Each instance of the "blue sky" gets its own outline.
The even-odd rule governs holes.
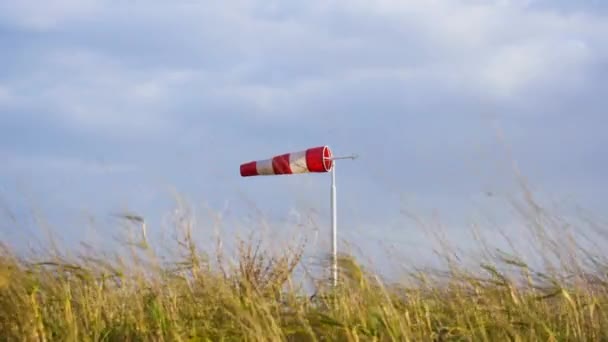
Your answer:
[[[419,236],[401,215],[403,209],[429,217],[436,210],[457,239],[466,240],[464,229],[480,208],[504,207],[500,198],[518,194],[512,167],[514,160],[539,196],[561,203],[575,203],[602,213],[608,193],[607,115],[608,41],[608,7],[604,1],[463,0],[427,1],[274,1],[58,0],[46,1],[0,1],[0,197],[3,241],[32,235],[32,212],[44,216],[64,238],[80,238],[90,217],[111,226],[110,214],[127,209],[146,215],[155,227],[172,207],[171,188],[198,208],[204,203],[226,217],[241,218],[250,210],[249,199],[273,221],[312,208],[319,211],[320,229],[326,230],[329,176],[319,175],[242,179],[237,172],[241,162],[326,144],[339,154],[359,153],[360,160],[338,164],[341,236],[366,247],[374,241],[393,242],[399,249],[418,245]],[[512,222],[507,215],[499,219],[507,228]],[[202,227],[198,232],[203,240],[211,233]]]

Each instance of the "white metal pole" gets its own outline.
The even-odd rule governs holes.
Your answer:
[[[332,245],[332,280],[334,287],[337,285],[338,276],[337,253],[337,214],[336,181],[335,160],[331,171],[331,197],[332,227],[332,235],[331,239]]]
[[[335,157],[329,158],[332,160],[331,179],[331,198],[330,202],[332,219],[331,241],[332,245],[332,273],[332,282],[334,287],[337,286],[338,280],[338,267],[337,244],[337,203],[336,180],[336,160],[350,159],[353,160],[359,157],[358,155],[354,154],[349,156]]]

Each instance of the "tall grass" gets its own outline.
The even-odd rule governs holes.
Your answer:
[[[4,245],[0,257],[0,339],[8,341],[352,341],[595,341],[608,340],[608,265],[601,249],[593,254],[564,232],[562,219],[549,215],[530,199],[517,208],[525,219],[543,261],[533,265],[521,256],[495,249],[481,238],[481,254],[471,263],[464,263],[463,256],[444,244],[440,253],[444,267],[418,269],[410,267],[399,282],[388,282],[361,264],[351,255],[340,256],[340,283],[335,289],[324,277],[308,270],[302,258],[305,245],[286,246],[281,253],[270,252],[261,241],[250,239],[239,241],[236,262],[229,262],[220,246],[212,251],[202,251],[193,240],[189,225],[177,227],[178,235],[175,254],[180,256],[168,261],[144,239],[130,243],[126,253],[106,254],[91,248],[75,255],[53,249],[46,253],[19,256]],[[302,278],[312,283],[312,289],[304,290]],[[603,232],[603,227],[595,226],[598,233]]]

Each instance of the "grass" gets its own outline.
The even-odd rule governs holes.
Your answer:
[[[483,241],[482,252],[472,263],[463,262],[463,256],[444,244],[439,253],[444,266],[431,269],[408,268],[399,282],[389,282],[360,264],[353,255],[340,256],[340,282],[336,289],[321,275],[316,278],[308,273],[303,261],[304,244],[287,247],[280,253],[272,253],[257,240],[249,239],[239,242],[236,262],[228,262],[220,248],[206,253],[194,243],[189,229],[181,227],[175,250],[181,256],[168,262],[145,241],[129,244],[126,253],[106,254],[89,249],[74,256],[50,247],[51,252],[19,256],[4,245],[0,257],[0,340],[7,341],[595,341],[608,340],[608,263],[601,252],[592,253],[564,233],[562,220],[549,215],[529,200],[526,207],[519,206],[542,260],[541,266],[532,266],[522,256],[498,250]],[[314,285],[305,291],[302,278]],[[604,229],[594,225],[600,234]]]

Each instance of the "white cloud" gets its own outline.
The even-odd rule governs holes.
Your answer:
[[[10,22],[17,26],[28,29],[44,31],[55,28],[68,21],[76,19],[83,19],[92,15],[101,8],[103,1],[97,0],[47,0],[43,5],[40,1],[32,0],[22,0],[18,1],[10,1],[0,2],[0,20]]]
[[[27,156],[14,153],[10,151],[4,151],[0,150],[0,155],[8,166],[3,170],[6,172],[10,171],[16,174],[23,174],[33,170],[38,170],[42,172],[54,172],[62,174],[79,175],[105,174],[128,173],[135,172],[137,169],[135,165],[124,163],[100,161],[101,160],[88,160],[81,158],[64,157],[47,155],[31,156]]]
[[[530,1],[493,1],[485,2],[449,1],[397,1],[388,0],[372,3],[360,1],[350,10],[361,19],[376,16],[376,20],[384,20],[387,28],[384,32],[397,33],[392,44],[402,44],[413,52],[423,47],[431,58],[417,65],[409,65],[418,74],[425,73],[431,77],[441,72],[447,78],[458,74],[461,82],[466,82],[471,91],[498,98],[527,91],[531,86],[560,87],[560,81],[566,84],[576,80],[580,82],[586,67],[591,63],[608,55],[603,46],[608,45],[608,25],[602,16],[596,16],[592,13],[566,13],[558,14],[552,11],[529,10]],[[400,69],[409,66],[405,58]],[[411,34],[419,35],[420,39],[412,40]],[[371,36],[366,43],[374,44]],[[364,52],[365,48],[363,43],[359,51]]]
[[[480,69],[481,83],[489,86],[497,96],[503,96],[526,90],[530,85],[549,85],[570,88],[580,78],[586,67],[592,60],[592,53],[586,43],[579,41],[560,40],[551,42],[526,42],[498,49]]]
[[[159,130],[166,126],[167,112],[171,105],[172,97],[175,93],[174,87],[180,87],[193,77],[194,71],[178,69],[133,70],[122,64],[119,59],[110,56],[92,52],[85,49],[55,49],[46,56],[42,56],[37,65],[31,69],[28,77],[14,81],[13,87],[15,95],[28,101],[20,101],[21,109],[40,109],[57,116],[68,125],[80,129],[108,132],[139,132]]]
[[[11,90],[7,87],[0,84],[0,106],[7,106],[14,102],[15,99],[13,95]]]

